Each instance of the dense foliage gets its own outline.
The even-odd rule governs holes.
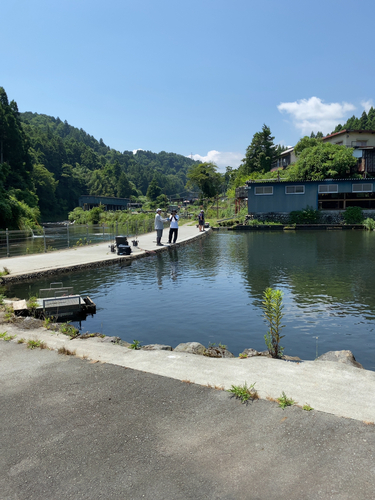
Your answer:
[[[353,156],[353,149],[329,143],[319,143],[314,146],[303,149],[298,158],[297,162],[286,170],[285,175],[288,180],[296,181],[299,180],[303,181],[308,180],[321,180],[329,178],[341,178],[350,177],[352,169],[354,170],[358,160]]]
[[[320,221],[320,211],[316,210],[311,207],[307,206],[306,208],[302,210],[294,211],[290,212],[289,217],[289,224],[318,224]]]
[[[360,207],[353,206],[351,207],[347,207],[344,213],[344,219],[346,224],[360,224],[363,222],[364,218],[362,210]]]
[[[128,198],[146,195],[151,181],[157,188],[158,196],[151,196],[165,203],[166,195],[184,195],[188,169],[198,163],[191,159],[178,154],[164,152],[156,153],[138,150],[134,155],[132,151],[119,152],[104,144],[102,139],[98,140],[81,129],[76,128],[57,118],[30,112],[20,113],[14,100],[9,103],[5,90],[0,86],[0,228],[17,228],[36,225],[39,218],[66,218],[69,211],[77,207],[79,195],[87,194]]]
[[[38,199],[33,188],[32,175],[32,165],[30,156],[28,152],[29,144],[27,137],[23,130],[17,105],[14,101],[9,102],[5,90],[0,86],[0,228],[15,228],[35,224],[39,216]]]
[[[224,176],[218,173],[216,165],[208,162],[199,164],[191,168],[188,174],[188,186],[194,189],[195,186],[198,186],[203,196],[207,198],[211,198],[217,195],[220,191],[220,189],[225,181]]]
[[[123,197],[146,195],[151,182],[159,188],[159,194],[174,195],[185,192],[188,168],[197,162],[178,154],[162,152],[157,154],[149,151],[138,150],[134,155],[132,151],[119,152],[104,144],[102,138],[98,141],[81,129],[73,127],[57,118],[31,113],[22,113],[21,117],[26,132],[30,138],[31,152],[34,165],[41,165],[54,177],[49,177],[43,169],[39,168],[34,174],[35,184],[41,195],[44,188],[48,188],[53,195],[49,200],[42,202],[49,204],[41,207],[43,214],[51,210],[51,205],[58,206],[62,213],[71,210],[78,205],[78,196],[84,194]]]

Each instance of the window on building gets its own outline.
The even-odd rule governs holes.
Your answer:
[[[256,187],[255,188],[255,195],[273,195],[273,186],[258,186]]]
[[[296,185],[292,186],[286,186],[285,189],[285,194],[304,194],[305,192],[305,186],[303,185]]]
[[[373,184],[371,183],[362,183],[358,184],[352,184],[352,191],[353,193],[372,192],[373,190]]]
[[[318,193],[338,193],[338,185],[336,184],[326,184],[324,185],[319,185],[318,188]]]

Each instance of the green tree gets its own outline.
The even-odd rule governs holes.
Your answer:
[[[42,165],[36,164],[33,168],[33,180],[39,200],[39,204],[41,211],[49,213],[53,212],[56,207],[57,202],[55,194],[58,183],[55,179],[54,175],[50,172]]]
[[[133,187],[125,173],[126,172],[121,172],[121,173],[118,179],[117,186],[117,196],[120,197],[125,198],[129,198],[133,193]]]
[[[280,290],[276,290],[268,287],[264,292],[262,306],[265,318],[269,325],[269,329],[266,335],[264,336],[267,347],[270,354],[273,358],[281,358],[283,351],[283,347],[280,346],[280,341],[284,336],[280,335],[281,329],[285,327],[281,322],[284,315],[283,312],[283,306],[282,302],[283,294]]]
[[[146,195],[151,201],[155,201],[159,195],[160,196],[162,193],[162,191],[160,187],[157,182],[156,177],[154,177],[150,183],[148,187]]]
[[[357,164],[357,160],[353,155],[353,148],[347,148],[344,146],[328,143],[320,143],[315,146],[303,149],[296,163],[289,169],[289,180],[323,180],[327,178],[341,178],[350,177],[353,170]]]
[[[294,154],[298,156],[304,149],[313,147],[317,145],[321,142],[320,140],[316,138],[316,136],[312,137],[304,136],[305,137],[301,138],[294,148]]]
[[[368,120],[368,124],[367,125],[369,130],[375,130],[375,109],[372,107],[371,107],[367,115]]]
[[[188,179],[187,188],[190,189],[190,188],[194,189],[194,185],[198,187],[202,193],[203,197],[212,198],[218,194],[223,183],[223,176],[217,172],[217,166],[213,163],[202,163],[191,167],[187,175]]]
[[[10,170],[5,182],[5,188],[9,189],[13,187],[32,190],[31,175],[31,158],[28,151],[30,145],[21,126],[17,104],[13,101],[9,104],[7,95],[3,87],[0,87],[0,163],[8,163]]]
[[[278,152],[276,147],[274,144],[274,138],[271,134],[270,128],[264,124],[261,131],[254,134],[251,144],[248,146],[242,169],[244,174],[249,174],[253,172],[267,172],[271,170],[271,165],[278,157]]]
[[[368,117],[366,111],[363,111],[363,112],[360,119],[360,129],[363,130],[367,130],[368,126]]]

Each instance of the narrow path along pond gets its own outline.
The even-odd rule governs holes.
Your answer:
[[[125,266],[112,266],[63,276],[53,281],[63,281],[64,286],[73,286],[75,292],[90,296],[97,305],[97,314],[81,322],[81,330],[118,336],[127,341],[140,340],[142,344],[163,343],[174,347],[182,342],[197,341],[207,346],[211,343],[224,343],[235,356],[249,347],[259,350],[266,350],[264,338],[267,328],[261,307],[263,290],[268,287],[281,289],[284,294],[284,337],[281,342],[286,354],[310,361],[327,351],[349,349],[366,369],[375,370],[375,232],[348,231],[229,232],[221,231],[188,245],[136,260]],[[7,287],[7,295],[22,298],[37,294],[40,288],[49,287],[49,279],[32,283],[12,284]]]

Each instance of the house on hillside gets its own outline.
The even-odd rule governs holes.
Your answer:
[[[254,216],[269,214],[287,214],[292,211],[303,210],[310,207],[316,210],[342,211],[351,206],[358,206],[365,210],[375,210],[375,179],[355,179],[350,178],[335,180],[290,182],[271,180],[246,181],[248,204],[248,213]]]
[[[271,171],[275,171],[279,169],[284,169],[291,164],[296,162],[297,160],[296,156],[294,153],[294,147],[292,147],[282,152],[277,160],[272,163],[271,167]]]
[[[347,129],[327,136],[322,139],[323,142],[327,142],[338,145],[354,148],[353,154],[358,160],[357,167],[357,171],[365,176],[365,178],[367,173],[375,174],[375,130],[352,130]]]

